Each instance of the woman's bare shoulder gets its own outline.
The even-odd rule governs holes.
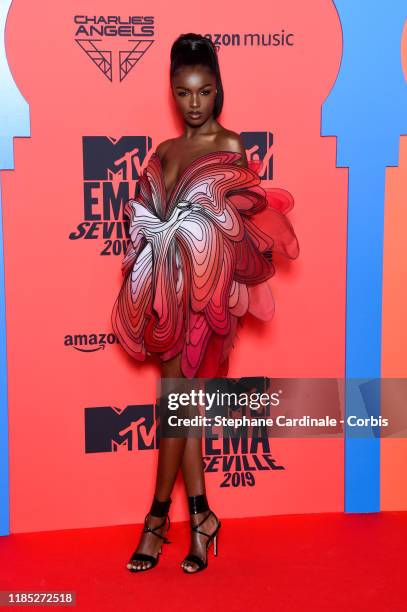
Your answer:
[[[155,151],[161,160],[164,158],[168,150],[174,143],[174,142],[178,140],[178,138],[171,138],[163,141],[157,146]]]
[[[241,136],[236,132],[224,128],[217,136],[217,145],[220,150],[229,151],[239,153],[242,155],[241,165],[247,165],[246,151]]]

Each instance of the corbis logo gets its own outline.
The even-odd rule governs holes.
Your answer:
[[[267,427],[242,427],[237,430],[230,427],[223,427],[220,435],[219,428],[210,426],[205,428],[204,469],[207,474],[221,473],[220,487],[236,487],[245,486],[252,487],[256,485],[256,473],[265,471],[284,470],[284,466],[277,464],[271,453]],[[159,405],[130,405],[123,409],[107,406],[85,408],[85,453],[107,452],[147,451],[159,448],[160,433],[159,429]],[[215,379],[206,381],[206,391],[217,390],[255,390],[261,394],[268,386],[270,381],[262,377],[252,378],[242,379]],[[247,412],[240,406],[232,406],[230,413],[241,416]],[[264,407],[260,416],[269,416],[269,409]]]
[[[122,214],[125,202],[136,195],[137,182],[152,152],[152,139],[147,136],[126,136],[119,138],[100,136],[83,136],[83,219],[77,226],[76,230],[70,233],[69,240],[77,240],[82,239],[95,241],[103,240],[103,246],[99,255],[115,255],[124,256],[129,239],[128,232],[128,223],[124,222]]]
[[[75,31],[75,41],[88,57],[110,81],[117,78],[121,82],[141,59],[154,42],[154,30],[155,22],[153,16],[129,16],[125,18],[117,16],[102,16],[74,15]]]

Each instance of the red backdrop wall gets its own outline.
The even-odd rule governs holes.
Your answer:
[[[272,4],[261,0],[251,7],[208,0],[202,9],[182,0],[175,5],[157,0],[138,5],[123,0],[119,8],[110,2],[43,3],[40,19],[37,6],[24,0],[14,0],[8,17],[6,39],[8,60],[17,85],[30,106],[31,137],[15,139],[15,170],[3,172],[3,190],[9,382],[11,532],[141,522],[148,508],[154,487],[157,448],[145,449],[138,429],[128,432],[120,446],[113,416],[132,404],[143,414],[152,414],[158,369],[154,363],[136,364],[112,338],[110,312],[121,282],[120,266],[125,240],[121,215],[117,215],[110,195],[134,190],[138,163],[145,164],[144,149],[180,132],[168,87],[169,53],[172,42],[181,32],[194,31],[217,36],[225,97],[222,125],[245,135],[249,157],[270,155],[263,185],[287,188],[295,197],[295,207],[290,216],[300,243],[301,257],[291,265],[280,264],[273,284],[277,311],[271,324],[245,324],[231,358],[230,376],[306,377],[344,377],[347,170],[335,166],[336,139],[320,135],[321,107],[336,78],[341,58],[341,29],[334,5],[321,0],[308,4],[295,0]],[[281,469],[256,469],[254,486],[246,486],[235,461],[232,472],[239,471],[238,485],[223,486],[226,477],[220,461],[217,471],[207,473],[208,496],[222,517],[343,510],[343,440],[329,439],[269,439],[271,458]],[[79,16],[108,18],[118,9],[123,22],[131,15],[154,18],[135,25],[135,33],[105,29],[100,35],[78,30],[82,23],[88,31],[91,24]],[[181,480],[174,491],[173,520],[187,518]],[[269,32],[293,44],[267,45]],[[110,447],[103,447],[109,426],[114,434]]]

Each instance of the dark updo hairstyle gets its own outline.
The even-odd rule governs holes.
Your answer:
[[[170,78],[173,77],[177,69],[183,66],[196,65],[202,65],[208,67],[215,77],[217,92],[215,99],[213,115],[215,119],[220,115],[223,105],[224,96],[216,48],[210,39],[194,33],[187,33],[179,36],[172,45],[171,52]]]

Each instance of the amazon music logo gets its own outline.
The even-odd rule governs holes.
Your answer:
[[[118,344],[118,341],[116,337],[113,333],[105,334],[107,333],[83,333],[81,334],[66,334],[64,337],[64,346],[69,347],[83,353],[91,353],[105,349],[106,345]]]
[[[111,406],[89,407],[85,408],[85,453],[110,452],[146,451],[158,448],[157,419],[157,410],[154,405],[149,404],[145,405],[129,405],[123,409]]]
[[[129,16],[124,18],[117,16],[101,16],[75,15],[73,19],[75,26],[74,40],[82,50],[103,75],[111,81],[116,80],[123,81],[150,48],[154,41],[155,21],[153,16]]]
[[[240,135],[241,135],[246,152],[248,160],[257,162],[259,167],[257,171],[261,179],[266,180],[273,180],[273,135],[271,132],[261,131],[259,132],[241,132]]]
[[[123,257],[130,241],[128,230],[128,223],[122,213],[127,200],[136,196],[138,180],[152,153],[152,139],[148,136],[125,136],[116,138],[104,136],[82,136],[83,158],[83,208],[82,217],[75,230],[69,234],[69,240],[75,241],[82,239],[94,241],[99,245],[104,244],[99,254],[107,256],[113,255]]]
[[[294,33],[288,33],[283,29],[278,32],[268,32],[264,33],[258,32],[251,33],[247,32],[243,33],[207,33],[202,35],[210,39],[218,50],[221,47],[235,47],[240,46],[247,47],[277,47],[294,46]]]

